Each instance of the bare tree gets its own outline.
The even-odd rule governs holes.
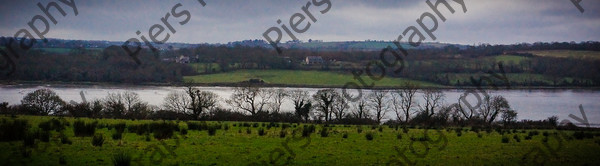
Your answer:
[[[514,123],[516,120],[517,116],[517,112],[514,110],[507,110],[503,112],[502,116],[502,120],[505,126],[506,125],[512,123]]]
[[[392,94],[392,98],[393,108],[396,114],[397,120],[401,121],[403,116],[404,122],[404,123],[408,123],[412,114],[413,114],[413,108],[418,105],[417,101],[415,101],[415,95],[418,89],[418,85],[410,83],[406,83],[403,88],[404,89],[395,90]]]
[[[333,105],[333,112],[335,115],[337,120],[341,120],[346,114],[347,109],[349,108],[349,103],[345,96],[340,95],[336,95],[334,104]],[[340,94],[339,92],[338,94]]]
[[[27,94],[21,101],[22,105],[23,105],[31,109],[37,114],[43,115],[56,114],[60,114],[63,106],[66,104],[56,93],[49,89],[39,89]]]
[[[333,105],[338,95],[336,91],[332,89],[322,89],[324,90],[320,90],[315,94],[313,96],[313,100],[314,100],[319,111],[324,115],[326,123],[327,122],[331,121],[332,109]]]
[[[375,120],[379,123],[381,123],[381,118],[382,120],[388,110],[389,105],[390,104],[386,103],[385,99],[387,96],[387,91],[381,90],[373,90],[369,95],[369,101],[368,99],[369,105],[370,107],[375,110]]]
[[[191,114],[192,118],[198,119],[204,113],[208,110],[216,106],[217,104],[217,100],[220,98],[215,93],[207,91],[201,91],[198,89],[188,86],[188,88],[187,93],[190,98],[190,104],[188,108],[188,109],[192,111],[188,114]]]
[[[485,96],[481,106],[480,109],[480,116],[486,123],[491,124],[496,118],[500,113],[505,111],[510,110],[510,107],[507,100],[504,97],[500,96],[492,96],[494,97]]]
[[[138,119],[145,118],[149,111],[149,105],[145,102],[142,101],[137,93],[128,91],[121,93],[109,93],[103,101],[103,105],[104,105],[106,109],[106,113],[110,116],[118,118],[136,118]]]
[[[367,102],[364,98],[360,98],[356,103],[354,106],[355,107],[355,111],[353,113],[355,118],[361,119],[365,118],[369,118],[369,116],[367,108]]]
[[[231,96],[227,103],[231,105],[235,108],[243,110],[248,112],[254,115],[260,112],[264,111],[264,107],[268,102],[270,96],[261,89],[257,87],[244,86],[246,87],[238,87],[234,88],[234,92]]]
[[[185,92],[177,91],[173,91],[168,94],[165,98],[163,104],[163,108],[179,113],[188,113],[188,108],[190,108],[191,102],[191,98]]]
[[[285,99],[288,95],[286,90],[282,89],[275,89],[269,91],[271,98],[272,102],[269,103],[270,106],[273,113],[280,113],[282,103],[283,103]]]
[[[139,96],[137,93],[129,91],[126,91],[121,95],[123,100],[123,104],[125,105],[127,111],[131,111],[134,106],[139,104],[143,103],[139,97]]]
[[[444,95],[442,91],[435,89],[425,89],[423,93],[424,104],[419,106],[420,107],[420,111],[429,118],[430,118],[434,115],[436,110],[441,107],[443,103]]]
[[[105,110],[105,115],[107,115],[110,117],[119,118],[123,118],[126,113],[126,110],[124,102],[121,94],[119,93],[108,93],[108,95],[104,98],[102,102],[104,106]]]
[[[296,115],[300,117],[301,119],[305,119],[305,121],[308,121],[309,115],[312,105],[309,98],[308,92],[301,90],[292,90],[288,96],[292,102],[293,102]]]

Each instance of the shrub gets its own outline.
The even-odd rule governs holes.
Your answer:
[[[32,149],[27,149],[27,148],[22,151],[22,156],[26,158],[27,158],[31,157],[32,151]]]
[[[230,129],[228,128],[230,128],[228,124],[225,124],[224,126],[224,130],[226,130],[226,131]]]
[[[474,125],[476,126],[472,126],[470,130],[473,132],[478,133],[479,133],[480,129],[480,126]]]
[[[520,142],[521,140],[519,136],[515,134],[513,137],[514,138],[516,142]]]
[[[61,155],[59,158],[59,164],[62,165],[66,165],[67,163],[65,158],[66,157]]]
[[[477,137],[480,138],[484,137],[483,136],[481,133],[477,133]]]
[[[315,125],[310,125],[308,128],[311,133],[313,133],[317,130],[316,129]]]
[[[123,133],[126,127],[126,123],[124,122],[123,122],[116,124],[112,125],[112,126],[117,132],[122,133]]]
[[[45,131],[41,130],[43,131],[39,131],[38,136],[40,140],[40,141],[45,142],[49,142],[50,140],[50,133],[49,131]]]
[[[461,137],[462,135],[462,131],[461,130],[457,130],[456,133],[458,137]]]
[[[327,128],[322,128],[320,132],[321,137],[327,137],[329,133]]]
[[[402,134],[401,133],[397,133],[396,137],[398,140],[402,139]]]
[[[311,133],[310,129],[309,128],[309,127],[304,126],[302,129],[302,136],[305,137],[309,137]]]
[[[183,135],[187,135],[188,134],[188,130],[186,128],[182,128],[181,130],[180,128],[180,134]]]
[[[374,139],[373,133],[371,132],[367,132],[365,136],[367,140],[371,141],[372,140]]]
[[[113,156],[112,161],[114,166],[129,166],[131,165],[131,161],[132,159],[130,155],[124,152],[119,152]]]
[[[523,138],[526,140],[531,140],[532,138],[533,137],[528,135]]]
[[[248,134],[251,134],[251,129],[248,127],[246,130],[247,135]]]
[[[97,133],[93,136],[92,141],[92,145],[95,146],[102,146],[104,142],[104,136],[102,134],[98,133]]]
[[[534,137],[532,136],[539,135],[539,132],[536,130],[532,131],[529,131],[528,135]]]
[[[287,132],[285,130],[281,130],[279,134],[280,138],[285,138]]]
[[[151,141],[151,138],[149,133],[146,133],[145,137],[145,141]]]
[[[208,135],[210,136],[214,136],[216,133],[217,128],[213,126],[212,126],[208,128]]]
[[[112,139],[115,140],[121,140],[122,138],[122,133],[117,131],[112,134]]]
[[[502,143],[508,143],[509,142],[509,138],[505,136],[502,136]]]
[[[360,127],[357,127],[357,131],[359,134],[362,133],[363,129],[362,130],[362,126],[358,126]]]
[[[380,127],[378,128],[379,132],[383,132],[383,127],[382,126],[378,126]]]
[[[85,122],[81,120],[76,120],[73,125],[75,136],[81,137],[90,136],[94,135],[96,129],[97,123],[97,121],[95,121],[91,123],[85,123]]]
[[[168,139],[172,137],[174,135],[174,131],[179,129],[179,127],[177,124],[170,122],[156,122],[150,124],[150,129],[152,129],[153,134],[156,139],[160,140],[164,139]]]
[[[265,130],[263,128],[259,128],[258,131],[258,135],[260,136],[264,136],[265,134]]]
[[[403,132],[406,133],[410,132],[409,131],[409,130],[405,125],[403,128]]]
[[[67,135],[61,133],[60,138],[61,136],[60,140],[61,138],[61,143],[64,144],[72,144],[72,141],[67,137],[69,136],[65,136]]]
[[[203,130],[207,130],[209,126],[208,125],[206,122],[187,122],[188,129],[191,130],[199,130],[197,131]]]
[[[16,119],[12,121],[8,121],[0,123],[0,141],[13,141],[22,140],[28,134],[27,132],[30,128],[27,120],[22,120]]]
[[[286,123],[285,123],[281,125],[281,128],[284,129],[291,127],[291,125]]]
[[[549,137],[549,133],[546,131],[545,130],[542,134],[542,135],[547,137],[548,135]]]
[[[53,130],[52,126],[52,122],[50,121],[43,121],[45,122],[41,122],[38,124],[38,128],[42,129],[44,131],[48,131]]]
[[[129,125],[128,128],[129,132],[133,132],[137,134],[138,135],[144,135],[145,133],[149,133],[150,130],[148,129],[150,128],[149,124],[145,123],[147,124],[145,124]]]
[[[25,148],[26,147],[33,147],[35,144],[35,139],[37,134],[32,132],[27,132],[24,137],[23,140]]]
[[[346,139],[347,137],[348,139],[348,133],[346,132],[344,132],[342,138]]]
[[[548,137],[543,137],[542,142],[546,143],[547,141],[548,143]]]
[[[259,124],[258,123],[255,123],[251,126],[255,128],[259,127]]]
[[[574,132],[573,135],[574,138],[580,140],[584,139],[585,135],[586,134],[582,131],[578,131],[580,132]]]

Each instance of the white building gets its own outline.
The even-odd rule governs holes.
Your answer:
[[[309,56],[305,58],[305,63],[310,65],[311,64],[323,64],[324,62],[323,58],[320,56]]]

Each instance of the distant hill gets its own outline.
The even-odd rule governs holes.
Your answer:
[[[277,46],[284,48],[291,49],[305,49],[315,51],[378,51],[389,46],[396,46],[390,41],[375,41],[371,40],[361,41],[344,41],[326,42],[315,40],[309,40],[308,42],[292,41],[281,43]],[[48,38],[48,42],[36,41],[33,48],[81,48],[79,47],[88,48],[106,48],[113,45],[122,45],[125,41],[83,40],[78,40],[60,39]],[[274,48],[264,40],[245,40],[241,41],[237,41],[225,43],[197,43],[193,44],[189,43],[166,43],[162,44],[152,43],[153,46],[161,50],[188,48],[193,48],[202,45],[225,46],[232,47],[237,45],[253,47],[261,47],[270,49]],[[402,47],[406,49],[418,49],[441,48],[452,45],[462,49],[468,47],[465,45],[432,42],[422,43],[418,48],[412,47],[408,42],[401,42]],[[7,40],[0,40],[0,46],[6,46]],[[142,43],[145,48],[146,46]]]

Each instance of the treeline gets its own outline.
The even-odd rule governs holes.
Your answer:
[[[275,69],[298,70],[321,70],[347,73],[363,70],[369,63],[380,60],[380,51],[314,51],[302,49],[286,49],[283,55],[279,55],[273,50],[262,47],[251,47],[239,45],[232,46],[204,44],[194,48],[169,49],[165,51],[153,52],[148,49],[142,49],[137,56],[141,63],[139,64],[121,48],[117,46],[106,47],[98,56],[98,51],[80,47],[71,49],[69,53],[57,53],[46,51],[42,49],[31,49],[23,53],[19,53],[20,57],[15,59],[16,69],[14,74],[0,73],[0,80],[30,81],[101,82],[128,83],[181,83],[184,75],[194,75],[203,69],[194,69],[188,65],[162,61],[163,58],[174,58],[183,55],[191,57],[194,62],[203,63],[206,68],[205,73],[225,72],[242,69]],[[591,59],[580,59],[534,56],[522,51],[533,50],[552,50],[557,49],[598,51],[600,42],[564,43],[545,43],[502,45],[491,45],[485,44],[463,48],[451,45],[443,48],[413,49],[407,50],[407,56],[403,56],[401,61],[403,68],[400,73],[390,68],[385,70],[386,76],[408,78],[452,86],[473,86],[469,80],[454,81],[448,75],[453,73],[460,74],[468,74],[484,72],[491,70],[498,70],[497,61],[492,57],[505,54],[527,57],[523,60],[503,64],[503,70],[508,74],[538,74],[543,76],[545,80],[517,81],[510,83],[515,86],[600,86],[600,61]],[[311,65],[302,65],[307,56],[321,56],[325,60],[323,64]],[[6,57],[0,59],[0,67],[7,67]],[[7,70],[0,68],[2,73]],[[383,71],[373,71],[379,73]]]
[[[361,96],[345,96],[340,91],[332,89],[322,89],[312,95],[302,90],[266,89],[249,86],[235,88],[233,94],[228,99],[222,99],[212,92],[204,91],[188,86],[185,91],[174,91],[166,96],[161,106],[154,106],[140,100],[139,95],[133,92],[111,93],[104,98],[82,103],[67,103],[51,90],[47,89],[39,89],[28,94],[21,100],[21,104],[11,105],[5,102],[0,104],[0,113],[5,114],[47,115],[98,118],[143,119],[188,120],[237,121],[285,122],[294,123],[357,124],[380,124],[384,122],[389,125],[452,126],[500,126],[518,128],[550,128],[559,125],[556,117],[551,117],[545,120],[539,121],[523,120],[517,122],[517,112],[511,108],[507,100],[501,96],[483,96],[478,108],[471,108],[472,104],[459,101],[455,104],[449,105],[443,102],[445,98],[444,93],[439,90],[429,89],[419,89],[414,85],[407,84],[404,89],[394,90],[374,90]],[[293,111],[284,111],[280,108],[284,102],[291,102],[293,106]],[[225,100],[231,109],[223,108],[217,103],[221,100]],[[416,98],[421,98],[423,102],[418,102]]]
[[[526,57],[520,61],[504,63],[502,67],[506,74],[539,74],[552,81],[549,83],[542,80],[536,80],[525,82],[510,82],[516,86],[600,86],[600,61],[591,59],[573,59],[567,58],[534,56],[521,51],[536,50],[553,50],[557,49],[578,50],[588,50],[597,51],[600,46],[600,42],[583,42],[581,43],[545,43],[502,45],[490,45],[484,44],[477,46],[469,46],[463,49],[451,45],[443,48],[413,49],[407,50],[407,56],[402,56],[403,71],[397,72],[392,68],[385,70],[386,76],[408,78],[433,82],[451,86],[473,86],[469,80],[454,82],[448,77],[448,73],[473,73],[486,72],[492,70],[498,70],[497,62],[493,57],[505,54]],[[231,47],[224,46],[202,45],[196,48],[184,48],[177,50],[167,51],[163,56],[172,57],[182,55],[198,56],[197,62],[211,65],[215,63],[220,67],[220,71],[204,70],[208,73],[223,72],[241,69],[280,69],[303,70],[317,70],[336,71],[346,73],[364,69],[369,63],[380,60],[380,51],[314,51],[299,49],[293,49],[285,50],[283,55],[279,55],[272,50],[260,47],[235,46]],[[326,62],[316,65],[301,65],[307,56],[321,56]],[[566,77],[572,78],[567,81]]]
[[[46,81],[69,82],[103,82],[126,83],[160,83],[181,82],[184,75],[193,75],[194,71],[187,65],[172,63],[162,63],[158,55],[148,50],[141,50],[137,56],[143,63],[137,64],[121,47],[111,46],[102,50],[100,55],[88,49],[80,48],[71,49],[68,53],[53,53],[45,51],[42,49],[31,49],[20,54],[20,58],[14,59],[16,68],[12,74],[8,75],[2,69],[0,76],[0,80],[15,81]],[[0,58],[0,63],[6,65],[5,58]]]

